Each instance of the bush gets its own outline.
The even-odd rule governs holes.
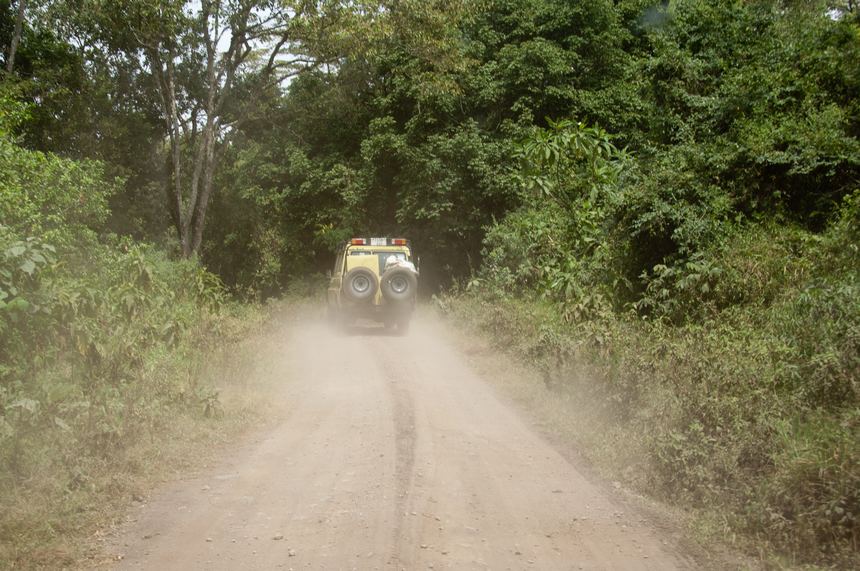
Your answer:
[[[233,324],[221,281],[193,260],[171,260],[158,248],[103,233],[108,198],[116,184],[105,180],[100,163],[77,162],[21,149],[0,135],[0,341],[0,538],[0,566],[39,565],[35,552],[66,535],[74,537],[91,513],[118,500],[115,496],[128,491],[121,480],[148,468],[132,462],[133,450],[161,434],[169,434],[177,421],[213,416],[220,411],[217,392],[199,379],[198,370],[206,354],[242,332]],[[48,557],[46,566],[58,565],[56,557]]]
[[[563,237],[564,217],[522,210],[488,232],[486,265],[465,293],[444,299],[442,305],[495,340],[498,346],[539,367],[549,388],[573,395],[582,438],[593,458],[618,478],[675,504],[721,511],[731,530],[767,542],[799,559],[851,566],[857,564],[860,464],[860,378],[860,256],[856,239],[857,193],[847,197],[828,231],[819,235],[792,225],[738,224],[726,238],[678,263],[656,268],[641,299],[626,309],[570,312],[571,302],[584,303],[582,293],[559,306],[540,277],[548,274],[540,264],[552,259],[561,272],[566,250],[548,246]],[[575,283],[597,285],[596,292],[611,292],[599,274],[588,273],[593,260],[574,258],[570,279]]]
[[[119,182],[106,180],[103,164],[95,161],[74,161],[60,158],[56,156],[22,149],[6,138],[0,135],[0,218],[5,226],[22,235],[38,235],[58,245],[72,244],[76,240],[89,236],[94,229],[101,228],[109,215],[108,198],[118,190]]]

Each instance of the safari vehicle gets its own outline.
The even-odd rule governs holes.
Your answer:
[[[401,334],[408,331],[410,319],[416,305],[418,271],[416,267],[410,242],[402,238],[373,237],[369,238],[353,238],[340,245],[327,293],[328,316],[333,322],[345,326],[360,318],[383,322],[386,328],[396,328]]]

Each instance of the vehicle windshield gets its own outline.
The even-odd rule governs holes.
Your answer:
[[[390,256],[394,256],[400,260],[405,261],[409,259],[406,253],[401,251],[388,251],[366,250],[350,250],[349,256],[377,256],[379,265],[379,275],[383,275],[386,262]]]

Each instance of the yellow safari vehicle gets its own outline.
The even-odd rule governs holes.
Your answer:
[[[327,294],[327,307],[330,320],[341,325],[347,325],[359,318],[368,319],[383,323],[387,329],[397,327],[398,332],[404,333],[408,331],[410,319],[416,304],[418,274],[410,242],[402,238],[373,237],[369,238],[354,238],[341,244],[331,276]]]

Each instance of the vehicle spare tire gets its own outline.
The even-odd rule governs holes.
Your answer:
[[[367,302],[373,299],[377,291],[379,285],[376,277],[373,271],[365,267],[356,267],[349,271],[345,276],[342,288],[343,293],[347,299],[356,302]]]
[[[399,267],[389,268],[382,276],[381,283],[382,293],[385,299],[390,302],[402,302],[410,300],[414,298],[417,292],[417,278],[414,272],[410,269]]]

